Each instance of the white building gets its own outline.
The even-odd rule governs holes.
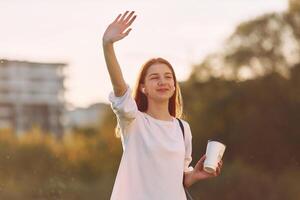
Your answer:
[[[110,105],[102,103],[99,103],[91,105],[89,107],[85,108],[76,108],[70,111],[67,111],[65,115],[65,124],[66,128],[70,129],[76,127],[99,127],[101,124],[106,113],[110,108]]]
[[[39,126],[42,130],[51,132],[59,136],[63,133],[62,121],[62,114],[64,111],[64,83],[63,67],[67,65],[63,63],[39,63],[23,61],[8,60],[2,59],[0,62],[0,128],[12,128],[16,133],[20,134],[34,126]]]

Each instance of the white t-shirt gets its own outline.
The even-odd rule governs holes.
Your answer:
[[[192,146],[191,142],[192,138],[191,131],[188,123],[182,120],[185,131],[185,141],[179,123],[176,118],[171,121],[158,120],[143,112],[138,111],[136,103],[131,95],[131,91],[129,87],[126,92],[122,97],[116,97],[113,92],[110,93],[109,98],[113,110],[117,117],[118,123],[121,130],[121,140],[123,149],[123,153],[111,196],[111,200],[186,200],[183,184],[183,173],[194,169],[188,165],[192,162],[191,152],[192,154]]]

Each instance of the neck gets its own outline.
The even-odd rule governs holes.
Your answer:
[[[169,103],[168,101],[163,102],[159,102],[148,100],[148,108],[146,112],[149,115],[157,119],[162,120],[172,120],[172,116],[170,115],[168,107]]]

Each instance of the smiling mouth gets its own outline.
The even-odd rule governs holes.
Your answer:
[[[170,89],[157,89],[158,92],[165,92],[169,90]]]

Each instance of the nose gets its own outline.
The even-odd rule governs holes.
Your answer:
[[[158,84],[159,85],[165,85],[166,83],[165,77],[164,79],[163,77],[159,79]]]

